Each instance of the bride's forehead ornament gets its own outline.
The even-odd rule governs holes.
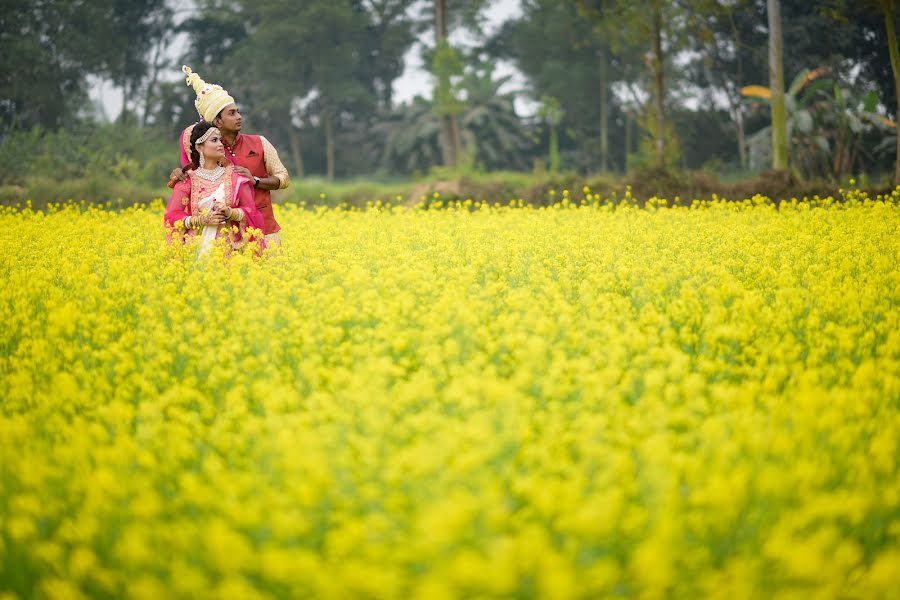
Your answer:
[[[211,127],[200,137],[199,137],[195,143],[195,145],[200,145],[213,135],[217,135],[221,136],[219,129],[215,127]]]

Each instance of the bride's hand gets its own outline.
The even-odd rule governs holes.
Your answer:
[[[223,202],[219,201],[215,201],[213,205],[213,211],[218,214],[223,216],[226,220],[230,218],[232,211],[232,209]]]
[[[225,219],[224,215],[214,211],[204,214],[199,215],[199,220],[202,225],[218,225],[224,223],[226,219]]]

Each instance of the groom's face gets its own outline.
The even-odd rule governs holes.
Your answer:
[[[215,120],[214,123],[220,130],[237,132],[240,131],[242,124],[242,116],[237,106],[233,102],[222,109],[219,115]]]

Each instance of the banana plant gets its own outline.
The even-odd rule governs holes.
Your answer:
[[[785,94],[785,107],[787,114],[787,122],[788,138],[792,156],[796,156],[793,132],[797,130],[807,135],[814,130],[814,122],[811,104],[819,91],[829,84],[823,77],[830,73],[829,67],[821,67],[813,70],[805,69],[796,75]],[[750,168],[758,170],[771,162],[771,124],[747,138]],[[771,88],[760,85],[751,85],[741,88],[741,95],[757,104],[769,105],[771,101]],[[813,140],[820,148],[827,144],[827,138]]]
[[[870,151],[863,137],[872,132],[880,132],[882,139],[895,140],[896,126],[893,121],[877,113],[878,97],[874,90],[859,98],[852,89],[843,88],[835,84],[833,90],[833,102],[830,109],[821,113],[822,129],[830,143],[830,174],[840,180],[844,174],[850,173],[859,158],[866,158],[870,164],[884,150],[881,144],[875,144]]]
[[[896,134],[894,122],[877,113],[878,99],[876,92],[872,91],[861,97],[854,91],[824,77],[828,72],[827,68],[801,71],[794,79],[785,96],[785,101],[788,118],[787,126],[793,166],[806,176],[816,175],[840,179],[858,166],[863,157],[870,164],[881,151],[883,144],[874,144],[871,149],[862,140],[874,132],[886,138]],[[769,148],[770,131],[768,127],[747,138],[752,166],[759,166],[766,161]],[[765,104],[771,96],[770,90],[763,86],[748,86],[741,90],[741,94],[755,102]]]

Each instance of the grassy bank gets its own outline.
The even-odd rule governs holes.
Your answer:
[[[376,202],[410,205],[460,199],[467,199],[506,203],[513,199],[539,206],[555,203],[567,190],[573,198],[582,198],[585,186],[594,194],[604,198],[623,198],[627,191],[641,204],[652,197],[663,197],[677,203],[689,204],[695,198],[710,198],[714,195],[738,201],[760,193],[775,200],[829,195],[840,198],[842,189],[858,187],[874,195],[891,190],[888,181],[877,178],[859,181],[833,182],[818,180],[801,181],[786,173],[763,173],[756,176],[724,181],[709,172],[646,171],[627,174],[608,174],[584,176],[576,173],[563,173],[559,175],[503,172],[452,177],[438,177],[416,180],[396,180],[381,182],[369,180],[329,181],[319,178],[296,179],[288,189],[276,194],[276,202],[336,206],[342,205],[359,207]]]
[[[330,181],[320,177],[294,178],[289,188],[274,194],[274,202],[281,204],[290,204],[362,207],[374,202],[409,205],[467,199],[506,203],[513,199],[537,206],[554,203],[567,189],[574,198],[581,198],[585,187],[602,198],[622,198],[628,189],[640,204],[653,196],[666,198],[675,203],[689,204],[693,198],[710,198],[714,195],[738,201],[760,193],[775,200],[831,195],[839,199],[841,188],[858,187],[873,195],[891,190],[886,179],[876,178],[842,182],[818,180],[798,180],[787,173],[765,173],[752,177],[724,181],[709,172],[644,171],[626,175],[610,174],[584,176],[576,173],[540,174],[513,172],[499,172],[458,176],[440,175],[417,179],[355,179]],[[80,177],[60,180],[49,178],[29,177],[21,185],[0,185],[0,206],[25,206],[29,200],[34,208],[42,208],[51,202],[82,201],[122,208],[158,198],[167,199],[170,192],[163,184],[149,185],[139,180],[97,172]]]

